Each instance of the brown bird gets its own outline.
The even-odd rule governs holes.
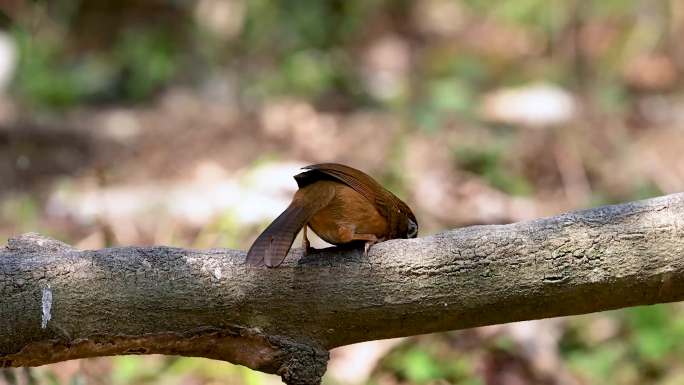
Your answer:
[[[325,163],[303,167],[307,170],[294,177],[299,187],[287,209],[276,218],[259,236],[248,251],[246,261],[249,265],[275,267],[280,265],[286,256],[299,230],[304,228],[303,245],[306,254],[310,249],[306,230],[308,226],[322,239],[336,246],[354,241],[365,241],[364,254],[372,244],[393,238],[416,238],[418,229],[417,220],[409,207],[401,200],[365,173],[350,167],[333,163]]]

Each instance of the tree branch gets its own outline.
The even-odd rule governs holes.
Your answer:
[[[468,227],[413,240],[394,240],[373,246],[367,258],[358,250],[329,249],[300,260],[301,250],[294,250],[279,269],[251,268],[243,265],[244,252],[231,250],[189,250],[166,247],[126,247],[81,252],[63,243],[30,233],[10,240],[0,254],[0,366],[33,366],[75,358],[120,354],[171,354],[221,359],[282,376],[288,384],[317,383],[325,370],[328,348],[362,341],[450,330],[522,320],[586,313],[636,305],[684,300],[684,193],[630,203],[598,208],[516,224]]]

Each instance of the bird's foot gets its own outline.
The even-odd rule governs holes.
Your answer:
[[[371,247],[377,243],[379,242],[377,241],[368,241],[364,243],[364,257],[368,257],[368,253]]]
[[[311,246],[309,240],[306,238],[304,238],[302,243],[303,255],[305,257],[318,251],[319,250]]]

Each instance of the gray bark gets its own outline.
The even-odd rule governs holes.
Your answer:
[[[292,251],[283,265],[275,269],[245,267],[245,252],[232,250],[190,250],[167,247],[128,247],[83,251],[33,233],[11,239],[0,254],[0,366],[33,366],[74,358],[120,354],[173,354],[221,359],[282,376],[287,383],[317,383],[324,372],[329,348],[356,342],[450,330],[522,320],[586,313],[636,305],[684,300],[684,192],[648,200],[587,210],[521,223],[463,228],[417,239],[388,241],[374,246],[366,258],[360,250],[328,249],[301,259],[301,250]]]

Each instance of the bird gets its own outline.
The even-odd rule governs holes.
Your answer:
[[[332,245],[342,245],[357,241],[364,241],[364,255],[368,256],[368,250],[373,244],[394,238],[415,238],[418,233],[418,224],[415,216],[408,205],[365,173],[352,167],[335,163],[321,163],[303,167],[305,171],[293,176],[299,187],[290,204],[256,239],[247,253],[246,264],[253,266],[277,267],[282,263],[300,230],[304,228],[302,243],[305,255],[312,250],[307,235],[308,227],[321,238]]]

